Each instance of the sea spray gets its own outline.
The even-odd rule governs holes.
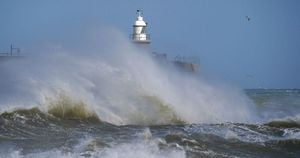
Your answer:
[[[97,116],[103,121],[119,125],[124,124],[166,124],[191,123],[247,122],[256,120],[255,109],[251,101],[244,95],[242,91],[232,87],[205,81],[200,75],[194,74],[190,74],[180,71],[169,62],[163,64],[153,57],[150,52],[136,48],[130,43],[117,31],[112,32],[110,37],[114,43],[113,45],[104,40],[99,40],[104,42],[97,45],[89,44],[85,47],[76,49],[67,47],[43,48],[20,60],[11,60],[1,64],[0,72],[4,77],[0,79],[1,91],[0,99],[1,111],[11,108],[17,107],[21,108],[38,107],[42,109],[47,109],[49,105],[49,100],[58,99],[63,91],[72,100],[78,100],[80,103],[80,107],[84,106],[90,111],[94,111]],[[81,45],[86,42],[82,41]],[[56,114],[52,110],[52,114]],[[109,36],[109,33],[104,33]]]

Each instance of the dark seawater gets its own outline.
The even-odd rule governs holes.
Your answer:
[[[253,89],[244,91],[255,102],[260,122],[246,124],[238,122],[234,122],[209,124],[183,124],[176,122],[180,125],[155,125],[151,126],[141,125],[130,125],[118,126],[101,121],[96,115],[76,112],[83,110],[79,108],[71,110],[62,113],[56,109],[45,112],[37,108],[27,109],[19,109],[9,112],[5,112],[0,115],[0,157],[6,158],[23,157],[103,157],[116,158],[120,157],[139,158],[158,158],[167,157],[178,158],[187,157],[191,158],[208,157],[277,157],[300,157],[300,90],[294,89],[290,90],[282,89]]]

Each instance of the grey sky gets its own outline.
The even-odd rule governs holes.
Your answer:
[[[149,30],[153,41],[152,46],[153,50],[175,56],[179,54],[187,56],[196,56],[200,59],[203,72],[233,83],[245,88],[300,88],[300,1],[296,0],[199,0],[182,1],[166,0],[139,1],[135,0],[122,1],[78,0],[28,0],[24,1],[18,0],[0,0],[0,51],[8,50],[10,44],[13,43],[22,48],[35,43],[39,44],[50,41],[60,41],[64,33],[72,35],[87,25],[102,25],[109,26],[119,29],[126,36],[131,33],[136,9],[142,9],[146,20],[150,26]]]

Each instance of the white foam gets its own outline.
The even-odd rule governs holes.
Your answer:
[[[282,135],[284,139],[300,139],[300,129],[295,129],[291,128],[293,129],[284,129],[284,131],[283,135]]]
[[[0,112],[6,107],[20,106],[18,107],[38,106],[44,108],[49,104],[49,100],[53,100],[63,93],[71,97],[75,100],[82,101],[98,114],[101,120],[116,124],[168,124],[172,122],[167,116],[157,111],[152,104],[156,104],[156,102],[150,102],[144,99],[145,96],[155,97],[163,106],[168,106],[170,110],[181,119],[188,123],[197,123],[204,122],[208,123],[229,122],[247,122],[252,121],[256,118],[252,103],[239,89],[221,84],[211,83],[196,75],[190,75],[177,71],[173,66],[166,66],[159,64],[151,58],[150,52],[137,49],[121,34],[114,30],[109,32],[100,34],[110,37],[110,41],[99,39],[102,43],[95,45],[87,45],[86,47],[73,49],[73,48],[54,47],[39,49],[30,56],[18,61],[12,60],[1,64],[0,72],[4,77],[0,79],[0,86],[5,88],[0,90]]]
[[[124,143],[116,145],[112,147],[102,148],[104,149],[99,149],[99,148],[94,151],[84,151],[76,149],[72,152],[68,151],[63,151],[55,149],[48,151],[35,153],[23,154],[19,151],[15,151],[9,154],[4,155],[0,156],[2,158],[47,158],[51,157],[60,158],[75,158],[84,157],[99,158],[97,157],[106,158],[121,158],[125,157],[136,158],[164,158],[168,157],[177,158],[185,158],[186,156],[184,150],[177,149],[171,148],[173,149],[160,149],[157,141],[154,140],[150,141],[140,141],[129,143]]]

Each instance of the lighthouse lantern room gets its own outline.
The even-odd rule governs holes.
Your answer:
[[[138,16],[133,26],[133,34],[131,36],[132,41],[136,43],[143,44],[150,44],[151,40],[150,41],[150,36],[151,35],[147,34],[147,24],[143,19],[142,14],[143,14],[141,10],[137,10],[137,14]]]

